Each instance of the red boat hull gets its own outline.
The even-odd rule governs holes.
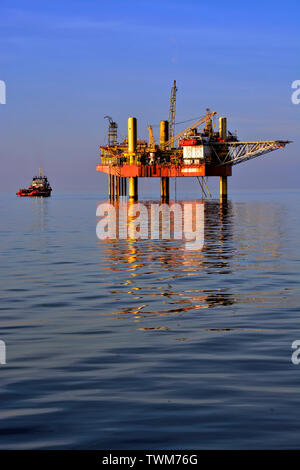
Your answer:
[[[22,197],[50,197],[51,195],[51,190],[44,191],[34,190],[24,189],[20,189],[16,194],[17,196]]]

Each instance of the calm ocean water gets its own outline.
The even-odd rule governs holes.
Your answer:
[[[292,341],[300,339],[300,293],[299,289],[300,233],[300,193],[232,193],[227,205],[221,206],[216,199],[205,202],[205,244],[202,250],[187,250],[181,240],[98,240],[96,236],[96,208],[101,199],[94,195],[58,195],[42,200],[0,195],[1,226],[1,264],[0,339],[6,342],[7,364],[0,366],[0,449],[166,449],[295,448],[300,446],[300,366],[291,363]]]

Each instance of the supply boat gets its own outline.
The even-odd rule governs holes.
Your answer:
[[[33,177],[31,185],[27,188],[20,189],[16,194],[21,197],[47,197],[51,196],[51,193],[52,189],[48,181],[47,177],[42,175],[42,171],[40,168],[39,172],[39,176],[35,176]]]

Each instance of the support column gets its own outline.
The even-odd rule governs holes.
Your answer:
[[[165,198],[168,203],[169,200],[169,177],[165,177]]]
[[[129,117],[128,120],[128,153],[130,157],[130,164],[135,164],[136,162],[137,139],[137,121],[135,117]],[[134,200],[138,200],[138,184],[137,177],[129,177],[129,199]]]
[[[121,180],[122,196],[125,197],[126,195],[126,177],[122,177]]]
[[[138,177],[135,177],[135,189],[136,199],[138,199]]]
[[[109,200],[111,200],[111,176],[109,173],[108,178],[108,192]]]
[[[220,176],[220,200],[223,201],[227,200],[228,187],[227,182],[227,176]]]
[[[115,182],[114,189],[115,195],[115,199],[118,199],[119,195],[119,177],[115,175]]]
[[[115,176],[113,175],[111,175],[111,196],[113,200],[115,197]]]
[[[161,177],[161,200],[164,201],[168,201],[169,199],[169,177]]]
[[[129,177],[129,199],[136,200],[138,199],[138,178],[136,177]]]

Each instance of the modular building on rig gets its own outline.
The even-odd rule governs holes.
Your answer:
[[[227,117],[220,117],[218,131],[214,130],[212,120],[218,113],[207,110],[206,115],[183,131],[169,139],[169,122],[165,121],[160,121],[160,141],[159,145],[154,142],[152,127],[148,126],[149,134],[149,141],[139,140],[137,136],[137,119],[133,117],[128,118],[128,138],[121,144],[117,143],[116,139],[109,139],[109,144],[101,147],[101,162],[97,166],[97,170],[108,174],[108,190],[110,199],[117,199],[121,196],[127,196],[127,178],[128,180],[128,196],[135,201],[138,197],[138,178],[151,178],[155,177],[161,179],[161,199],[167,202],[169,198],[169,177],[197,177],[201,186],[206,185],[205,177],[220,177],[220,196],[221,200],[227,199],[227,178],[232,175],[232,166],[278,149],[284,148],[289,141],[280,140],[272,141],[239,141],[237,135],[227,130]],[[111,125],[117,124],[112,121]]]

